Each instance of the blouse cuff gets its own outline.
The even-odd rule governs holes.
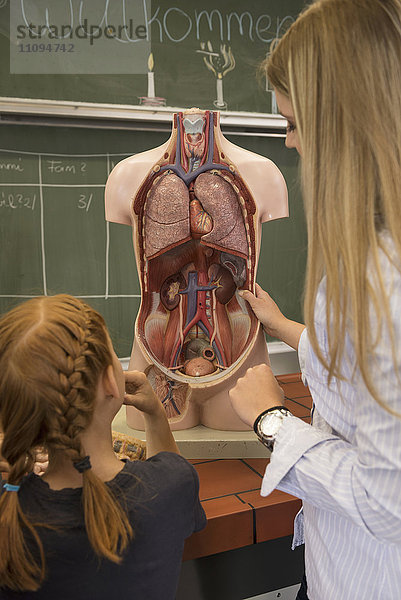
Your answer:
[[[266,469],[261,488],[261,496],[268,496],[279,484],[300,458],[311,448],[330,439],[336,439],[336,436],[327,432],[323,432],[313,427],[296,417],[290,417],[285,419],[278,432],[269,464]]]
[[[298,345],[298,359],[301,371],[302,376],[302,380],[305,386],[308,386],[305,374],[305,368],[306,358],[309,341],[306,327],[301,334]]]

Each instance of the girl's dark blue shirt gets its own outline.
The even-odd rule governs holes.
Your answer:
[[[162,452],[145,461],[126,462],[121,472],[108,484],[126,507],[134,533],[134,538],[125,552],[122,563],[118,565],[97,556],[90,545],[85,528],[81,500],[82,488],[53,490],[38,476],[31,474],[24,479],[18,493],[22,509],[32,521],[43,522],[56,527],[51,529],[41,526],[38,530],[44,546],[46,561],[46,579],[38,592],[16,592],[0,589],[0,600],[10,599],[65,600],[109,600],[114,597],[123,600],[173,600],[176,593],[185,538],[206,526],[206,517],[198,499],[199,483],[197,473],[191,464],[178,454]]]

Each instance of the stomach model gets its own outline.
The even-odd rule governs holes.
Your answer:
[[[246,302],[237,294],[240,289],[253,289],[255,270],[255,204],[246,186],[214,141],[214,113],[205,112],[184,117],[179,112],[174,123],[173,143],[148,175],[134,199],[133,208],[138,225],[138,241],[137,254],[139,258],[142,300],[136,323],[136,338],[143,353],[153,365],[147,369],[147,375],[164,406],[170,421],[180,421],[185,415],[192,389],[216,386],[234,372],[243,362],[251,350],[259,328],[259,323]]]

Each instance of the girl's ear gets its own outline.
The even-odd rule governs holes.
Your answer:
[[[109,364],[106,368],[103,373],[102,379],[103,389],[106,396],[110,395],[116,398],[120,396],[119,390],[114,370],[113,365]]]

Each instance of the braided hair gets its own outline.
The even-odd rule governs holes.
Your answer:
[[[48,297],[37,297],[14,308],[0,320],[0,420],[4,435],[1,453],[10,466],[8,484],[18,485],[26,472],[32,470],[36,448],[44,446],[51,457],[61,452],[75,464],[86,458],[79,436],[91,423],[99,377],[112,362],[110,343],[103,317],[82,301],[68,295],[57,295]],[[45,575],[45,561],[41,541],[35,527],[23,513],[16,493],[5,491],[0,498],[0,585],[17,590],[38,590]],[[122,553],[132,536],[132,530],[125,512],[109,488],[88,468],[83,473],[82,501],[88,538],[98,556],[120,563]],[[24,533],[28,533],[36,543],[39,553],[39,564],[35,561],[25,541]]]

